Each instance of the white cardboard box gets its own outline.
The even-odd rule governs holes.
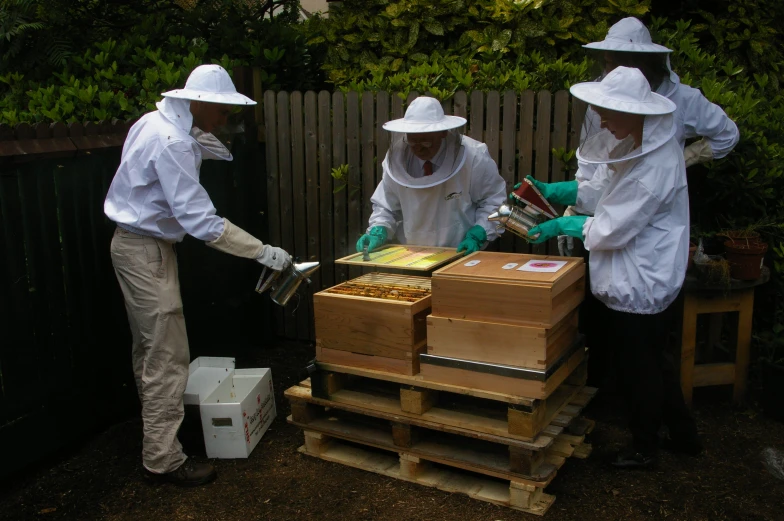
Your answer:
[[[185,404],[199,404],[200,413],[207,457],[212,458],[247,458],[276,416],[276,410],[270,369],[234,369],[234,358],[199,357],[191,363],[189,380],[185,394]]]

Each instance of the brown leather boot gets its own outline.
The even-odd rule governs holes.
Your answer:
[[[217,477],[217,473],[214,467],[208,463],[199,463],[189,459],[176,470],[162,474],[157,474],[145,469],[145,477],[149,480],[155,482],[166,482],[183,487],[193,487],[203,485],[211,482]]]

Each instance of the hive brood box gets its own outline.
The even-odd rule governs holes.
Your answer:
[[[424,351],[426,344],[426,318],[430,311],[431,297],[431,278],[377,273],[370,273],[314,294],[314,306],[316,341],[316,358],[320,361],[361,367],[411,375],[419,373],[419,353]],[[379,297],[382,292],[393,295],[397,295],[398,299]],[[410,293],[415,295],[407,300],[402,297]]]

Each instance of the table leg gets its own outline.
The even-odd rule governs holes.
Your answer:
[[[740,304],[738,324],[737,343],[735,359],[735,379],[733,391],[733,401],[737,404],[742,402],[745,395],[747,382],[750,353],[750,348],[752,333],[752,322],[754,295],[754,289],[744,290],[740,295]]]

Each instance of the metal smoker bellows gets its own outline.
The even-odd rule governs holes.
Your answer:
[[[539,223],[543,221],[541,214],[537,214],[535,210],[530,207],[521,208],[504,204],[499,207],[497,211],[488,216],[488,220],[498,223],[499,228],[503,228],[524,239],[529,240],[528,231]]]
[[[515,205],[504,204],[500,206],[496,212],[488,216],[488,220],[498,223],[498,228],[503,228],[524,239],[529,241],[528,231],[535,226],[549,219],[555,218],[558,214],[555,210],[528,179],[524,179],[520,186],[511,194]]]
[[[272,271],[265,281],[265,275],[267,271],[267,267],[265,266],[256,287],[257,293],[262,293],[270,288],[270,297],[272,301],[281,306],[285,306],[291,297],[296,291],[302,281],[305,280],[309,283],[311,282],[308,277],[320,267],[319,262],[306,262],[304,263],[292,263],[285,269],[281,271],[270,270]]]

